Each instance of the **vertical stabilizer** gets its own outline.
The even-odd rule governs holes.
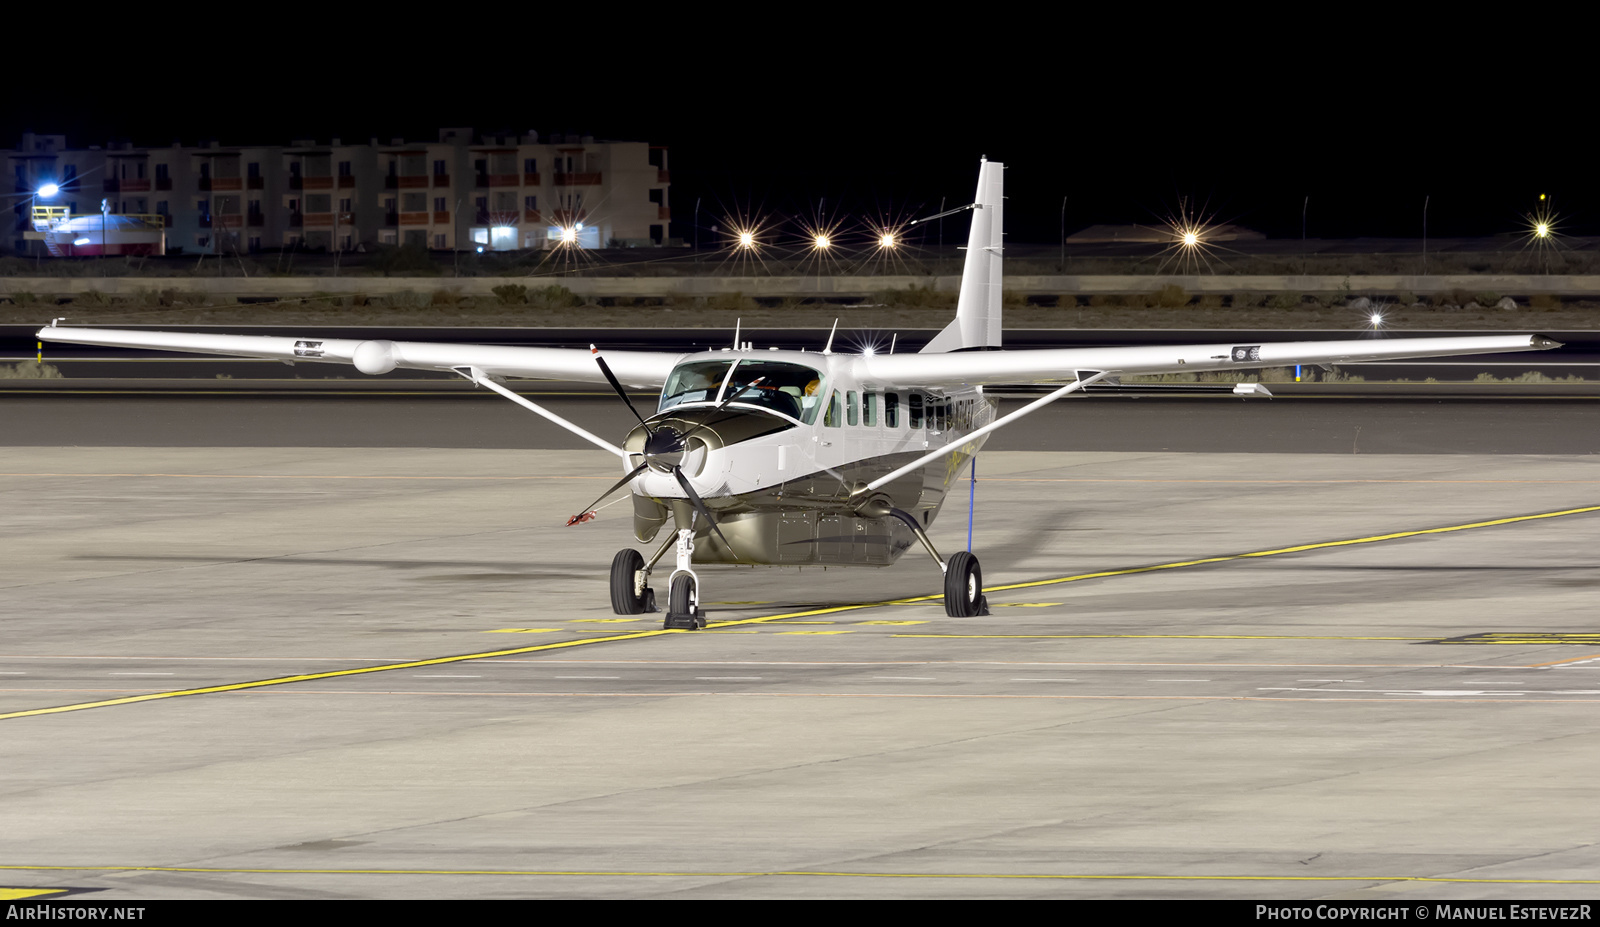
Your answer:
[[[1002,329],[1003,173],[1003,163],[982,160],[980,171],[955,319],[922,349],[921,353],[940,353],[969,348],[1001,347]]]

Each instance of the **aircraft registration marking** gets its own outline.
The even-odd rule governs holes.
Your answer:
[[[655,629],[617,632],[605,637],[589,637],[530,646],[285,676],[195,688],[160,691],[103,700],[0,713],[0,721],[5,720],[124,705],[164,699],[238,691],[310,681],[426,667],[563,649],[615,641],[636,640],[672,634],[700,633],[680,630]],[[1447,526],[1291,546],[1259,551],[1082,574],[984,588],[987,593],[1126,575],[1132,575],[1308,551],[1358,545],[1598,512],[1600,505],[1595,505]],[[811,610],[712,623],[711,630],[783,621],[914,602],[932,602],[944,598],[942,593],[886,601],[829,606]],[[503,633],[536,633],[561,629],[504,629]],[[1143,635],[1150,637],[1213,637],[1227,640],[1226,635]],[[785,632],[790,634],[853,633],[848,630]],[[1072,637],[1084,635],[1019,635],[1026,637]],[[1139,635],[1106,635],[1135,637]],[[1242,639],[1256,636],[1240,635]]]

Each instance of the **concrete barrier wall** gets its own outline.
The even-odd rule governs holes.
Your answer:
[[[255,298],[290,298],[329,294],[378,297],[410,292],[452,291],[464,296],[490,296],[495,287],[512,284],[535,288],[559,285],[582,297],[708,297],[736,294],[760,298],[871,298],[888,291],[931,286],[935,291],[956,293],[960,277],[950,276],[809,277],[435,277],[0,277],[0,298],[25,293],[43,297],[67,297],[92,292],[113,296],[137,296],[169,289],[218,297]],[[1245,276],[1018,275],[1005,278],[1006,291],[1024,296],[1152,293],[1170,284],[1191,294],[1270,293],[1335,294],[1347,291],[1353,295],[1390,296],[1403,292],[1425,297],[1449,290],[1517,296],[1550,294],[1573,297],[1600,295],[1600,275],[1475,275]]]

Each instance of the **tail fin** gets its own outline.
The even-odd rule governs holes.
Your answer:
[[[982,160],[980,164],[980,172],[957,308],[956,318],[939,333],[920,353],[943,353],[967,348],[1000,347],[1002,334],[1003,170],[1003,163]]]

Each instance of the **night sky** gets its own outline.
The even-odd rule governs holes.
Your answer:
[[[447,89],[375,80],[329,81],[303,61],[300,76],[255,86],[236,79],[163,81],[148,93],[11,94],[0,108],[0,142],[12,147],[23,129],[67,133],[73,147],[116,139],[157,145],[217,138],[225,144],[280,143],[303,137],[434,139],[440,126],[581,133],[671,146],[673,233],[687,238],[697,197],[704,227],[731,211],[814,214],[819,200],[853,218],[882,213],[908,218],[970,201],[979,154],[1007,162],[1007,227],[1012,242],[1055,243],[1061,234],[1063,196],[1067,233],[1095,223],[1156,223],[1185,199],[1206,214],[1284,238],[1300,238],[1303,206],[1310,238],[1419,237],[1425,196],[1429,237],[1482,236],[1518,232],[1540,193],[1548,193],[1569,234],[1600,234],[1600,203],[1586,146],[1553,127],[1570,108],[1558,90],[1527,94],[1504,73],[1480,69],[1450,73],[1367,63],[1360,55],[1338,59],[1351,66],[1302,68],[1246,58],[1190,82],[1171,64],[1076,46],[1061,56],[1003,54],[988,77],[964,80],[948,52],[929,64],[908,48],[906,64],[885,70],[863,62],[886,58],[876,50],[812,65],[761,65],[770,73],[749,80],[709,36],[703,44],[674,39],[656,76],[585,63],[580,80],[523,80],[485,68],[481,86],[456,78]]]

